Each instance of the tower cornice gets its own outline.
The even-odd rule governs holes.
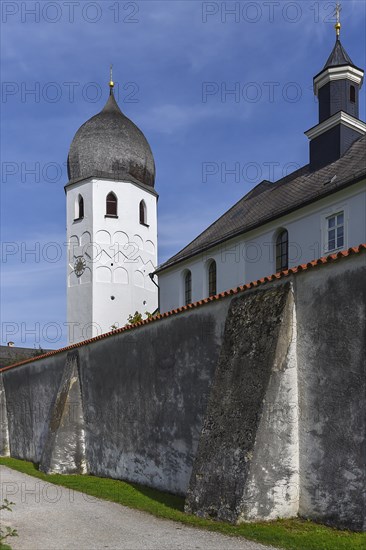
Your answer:
[[[360,137],[361,136],[366,134],[366,123],[348,114],[343,111],[339,111],[339,112],[335,114],[321,123],[313,127],[304,133],[311,140],[317,137],[331,129],[339,124],[342,124],[360,133]]]
[[[314,94],[318,96],[319,89],[326,85],[328,82],[338,80],[345,80],[347,79],[358,84],[361,89],[364,77],[364,72],[363,70],[350,65],[345,65],[343,66],[330,67],[322,71],[316,76],[315,76],[313,81],[314,85]]]
[[[65,192],[70,188],[76,187],[82,183],[92,183],[98,180],[108,181],[120,183],[128,183],[140,188],[144,190],[150,194],[157,197],[159,196],[155,189],[150,186],[140,182],[130,177],[125,178],[121,176],[118,180],[117,178],[110,174],[101,172],[97,175],[91,175],[84,177],[77,178],[66,183],[64,187]]]

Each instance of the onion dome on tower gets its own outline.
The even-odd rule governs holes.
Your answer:
[[[115,99],[113,92],[114,84],[111,77],[110,84],[110,95],[102,111],[85,122],[76,133],[71,144],[68,157],[68,178],[72,181],[94,177],[131,181],[154,187],[155,177],[155,165],[153,155],[149,144],[141,130],[128,118],[121,111]]]

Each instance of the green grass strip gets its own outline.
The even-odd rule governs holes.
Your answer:
[[[196,527],[232,536],[241,536],[254,541],[290,550],[366,550],[366,533],[355,533],[348,531],[342,531],[301,519],[279,520],[269,522],[251,523],[242,524],[237,526],[196,517],[184,513],[184,498],[136,484],[108,478],[104,478],[88,475],[63,475],[57,474],[47,475],[39,471],[33,463],[11,458],[0,458],[0,464],[50,483],[62,486],[72,490],[79,491],[98,498],[110,501],[135,509],[149,513],[156,517],[176,521],[191,527]]]

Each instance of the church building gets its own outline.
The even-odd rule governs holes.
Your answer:
[[[263,181],[252,190],[189,244],[157,269],[161,291],[160,312],[163,313],[217,294],[226,290],[319,258],[326,255],[366,242],[366,124],[359,119],[359,92],[363,83],[364,71],[354,64],[342,45],[340,39],[340,26],[338,13],[335,45],[323,68],[314,78],[314,91],[319,103],[319,122],[305,133],[310,142],[310,157],[307,165],[275,182]]]
[[[111,77],[109,98],[102,111],[83,124],[76,133],[70,147],[68,158],[68,173],[69,181],[66,186],[68,262],[67,271],[67,317],[70,343],[81,341],[110,331],[127,323],[128,316],[136,311],[154,313],[158,306],[158,288],[150,277],[157,264],[157,194],[154,188],[155,178],[154,158],[146,138],[136,125],[121,112],[113,93],[114,84]]]
[[[319,101],[319,123],[305,132],[310,142],[310,163],[276,182],[262,181],[198,237],[161,266],[157,267],[157,200],[154,159],[149,144],[140,129],[119,110],[111,76],[109,97],[102,111],[80,126],[71,144],[68,157],[68,182],[65,187],[67,210],[67,309],[70,346],[42,353],[21,352],[10,343],[0,358],[0,456],[29,461],[45,474],[80,475],[123,481],[155,492],[154,502],[162,501],[158,491],[179,497],[180,509],[192,517],[238,525],[269,521],[267,534],[288,519],[309,526],[317,538],[307,538],[308,548],[319,540],[315,522],[339,529],[365,533],[366,353],[366,124],[359,119],[359,94],[365,73],[353,63],[340,41],[338,20],[336,43],[322,70],[314,77],[314,92]],[[163,313],[125,327],[129,316],[137,312]],[[331,541],[357,541],[349,532],[334,531],[327,548],[335,548]]]

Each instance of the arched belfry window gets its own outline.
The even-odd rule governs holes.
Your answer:
[[[84,216],[84,200],[82,196],[80,194],[79,197],[78,201],[79,211],[79,218],[83,218]]]
[[[140,204],[139,205],[139,216],[140,224],[145,225],[147,225],[147,214],[146,205],[144,200],[141,200]]]
[[[185,301],[185,305],[191,304],[192,300],[192,276],[191,271],[188,270],[185,275],[184,278],[184,283]]]
[[[282,271],[288,269],[288,248],[289,250],[288,241],[288,231],[284,229],[285,230],[281,230],[276,239],[276,272]]]
[[[77,200],[75,216],[75,219],[80,219],[84,218],[84,201],[82,195],[79,194]]]
[[[350,88],[350,101],[351,103],[355,103],[356,101],[356,93],[355,86],[351,85]]]
[[[107,195],[106,202],[106,216],[116,217],[117,215],[117,198],[113,192],[111,192]]]
[[[213,259],[209,264],[208,271],[208,281],[209,297],[213,296],[217,294],[217,270],[216,263]]]

